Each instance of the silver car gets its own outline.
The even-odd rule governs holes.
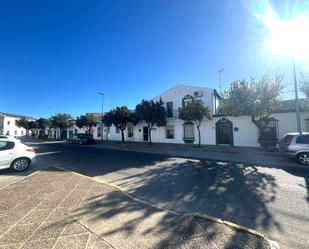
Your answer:
[[[279,143],[279,147],[281,152],[286,155],[290,157],[295,158],[298,162],[302,164],[309,165],[309,133],[301,133],[303,134],[295,133],[287,133]]]

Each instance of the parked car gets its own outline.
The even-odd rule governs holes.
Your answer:
[[[2,138],[0,140],[0,169],[10,168],[16,171],[23,171],[27,169],[30,165],[32,163],[35,161],[35,153],[34,149],[24,144],[18,140],[14,139],[10,139]]]
[[[301,133],[303,134],[295,133],[287,133],[279,143],[279,147],[281,152],[287,156],[290,157],[294,158],[300,163],[305,165],[309,165],[309,133]]]
[[[69,142],[72,144],[82,144],[80,145],[87,144],[95,144],[95,141],[91,135],[87,134],[73,134],[68,141]]]

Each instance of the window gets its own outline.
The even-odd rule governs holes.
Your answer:
[[[6,135],[10,135],[10,131],[8,130],[7,129]]]
[[[74,134],[77,134],[78,130],[77,132],[77,129],[74,129]]]
[[[166,104],[166,108],[167,116],[168,118],[172,118],[173,116],[173,102],[167,102]]]
[[[24,135],[24,131],[22,129],[21,131],[21,135],[23,136]]]
[[[274,118],[269,118],[261,122],[262,127],[261,128],[259,137],[261,138],[265,138],[268,141],[278,140],[279,136],[278,129],[278,120],[277,120]]]
[[[300,135],[302,136],[298,136],[296,140],[296,143],[303,144],[309,144],[309,135]]]
[[[192,124],[185,124],[184,127],[184,138],[187,139],[194,139],[194,125]]]
[[[134,137],[133,127],[134,126],[130,125],[128,127],[128,137],[130,138]]]
[[[10,125],[10,121],[7,121],[7,125]]]
[[[15,130],[14,133],[15,137],[17,134],[17,130]]]
[[[116,126],[115,131],[116,133],[120,133],[120,129],[117,127]]]
[[[166,125],[165,130],[166,128],[166,139],[174,139],[174,125]]]
[[[10,141],[0,141],[0,151],[9,150],[14,148],[15,147],[15,143]]]

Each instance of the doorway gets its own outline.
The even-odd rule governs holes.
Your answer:
[[[233,145],[233,125],[231,121],[225,118],[223,118],[216,122],[216,141],[217,145],[221,145],[219,144],[226,145]]]
[[[144,126],[143,129],[143,141],[148,141],[148,140],[149,136],[148,138],[149,134],[148,133],[149,131],[147,126]]]

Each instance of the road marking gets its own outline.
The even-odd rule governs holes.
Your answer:
[[[53,154],[57,154],[63,152],[61,151],[50,151],[52,152],[48,152],[36,153],[36,156],[40,156]]]

